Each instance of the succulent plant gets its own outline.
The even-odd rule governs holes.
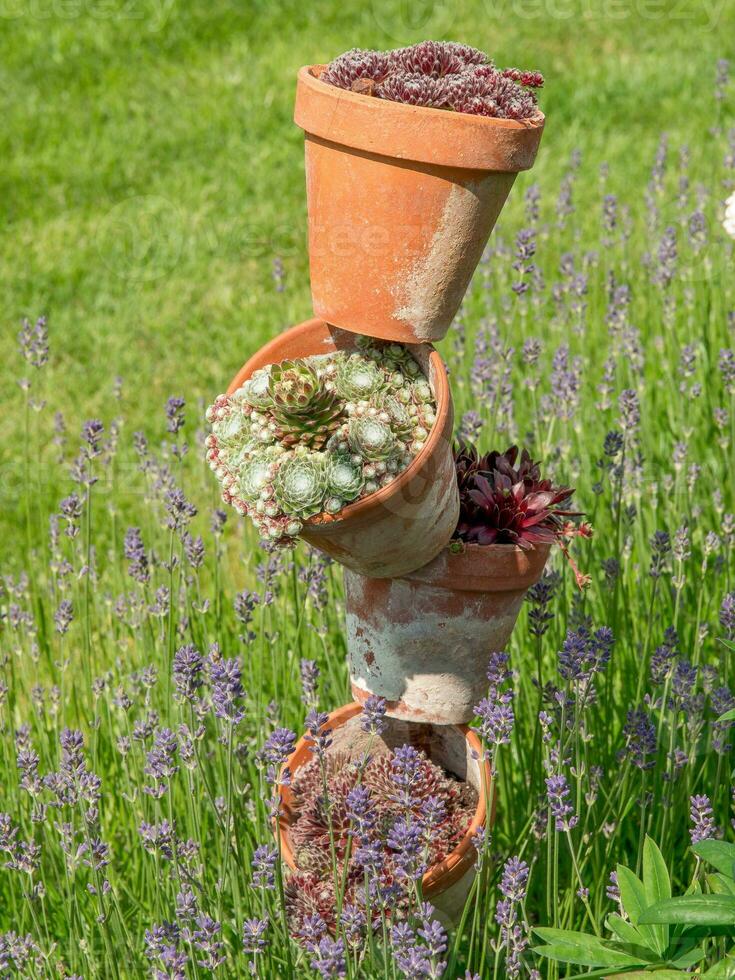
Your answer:
[[[383,856],[382,887],[389,887],[396,875],[396,853],[390,843],[391,830],[409,812],[418,817],[430,797],[443,806],[443,813],[426,840],[427,863],[432,865],[444,860],[465,834],[477,806],[477,793],[469,784],[459,782],[419,751],[404,747],[395,752],[380,750],[369,761],[357,763],[343,752],[326,753],[326,795],[320,759],[313,759],[297,770],[292,783],[294,820],[289,831],[297,872],[290,877],[286,887],[286,902],[290,927],[297,937],[316,909],[328,923],[334,919],[334,873],[330,857],[333,846],[340,878],[346,882],[345,902],[359,903],[365,890],[364,870],[355,857],[356,847],[348,847],[355,829],[350,792],[360,785],[371,817],[360,830],[360,843],[377,846]],[[401,793],[396,775],[399,755],[409,752],[411,774],[407,792]],[[393,897],[394,909],[401,912],[407,899],[405,889],[398,889]]]
[[[450,109],[464,113],[519,120],[532,117],[538,112],[534,91],[543,85],[543,76],[538,72],[512,68],[499,70],[485,53],[469,46],[453,42],[424,41],[418,44],[386,52],[355,49],[340,56],[328,65],[319,78],[324,82],[365,95],[416,106]]]
[[[303,455],[293,455],[287,457],[279,464],[274,481],[274,500],[284,513],[304,519],[320,512],[327,487],[327,478],[324,458],[322,454]]]
[[[342,414],[342,407],[333,386],[324,384],[313,366],[303,359],[282,362],[271,366],[268,383],[268,391],[272,404],[271,413],[277,428],[276,435],[283,446],[299,444],[319,450],[327,441],[335,424]]]
[[[355,454],[367,461],[373,462],[386,461],[396,453],[397,445],[396,438],[389,424],[373,416],[364,416],[350,419],[348,426],[348,439],[350,447]]]
[[[346,502],[352,501],[360,494],[365,482],[361,467],[354,464],[347,455],[330,453],[327,457],[326,468],[326,473],[329,493],[340,500]]]
[[[455,463],[460,491],[460,517],[455,536],[466,541],[474,541],[480,544],[503,543],[529,547],[536,543],[556,541],[562,533],[568,519],[579,515],[562,507],[575,492],[572,488],[554,487],[550,481],[541,479],[538,463],[534,463],[526,450],[522,451],[518,465],[518,448],[514,445],[503,453],[496,451],[480,456],[472,445],[460,445],[455,451]]]
[[[241,397],[244,402],[254,408],[258,409],[269,408],[272,404],[272,399],[269,390],[270,371],[269,368],[263,368],[255,371],[251,377],[235,394],[234,397]]]
[[[385,376],[374,361],[358,354],[352,354],[343,357],[337,361],[334,383],[336,393],[347,401],[357,401],[369,399],[372,395],[386,387]]]
[[[208,462],[222,484],[222,500],[253,520],[262,536],[280,545],[289,545],[302,530],[304,521],[318,514],[336,516],[349,503],[389,484],[422,448],[436,417],[432,390],[408,348],[358,336],[354,353],[338,352],[282,362],[259,370],[231,395],[220,395],[205,413],[213,429],[205,440]]]
[[[581,574],[569,554],[567,540],[576,536],[590,537],[593,531],[589,525],[578,521],[582,514],[565,507],[575,491],[570,487],[556,487],[548,480],[541,478],[539,464],[533,461],[527,451],[523,449],[518,462],[518,448],[514,445],[503,453],[495,451],[481,456],[473,445],[461,442],[455,449],[455,464],[460,500],[460,516],[454,536],[457,540],[482,544],[509,544],[528,549],[539,543],[557,543],[570,564],[580,588],[588,584],[589,577]]]

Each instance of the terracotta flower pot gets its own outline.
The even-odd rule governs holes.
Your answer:
[[[472,821],[460,843],[442,862],[430,867],[422,878],[423,896],[434,905],[440,919],[449,925],[456,924],[474,878],[476,853],[472,838],[483,825],[491,827],[494,820],[496,795],[489,764],[483,760],[482,746],[477,734],[465,726],[447,726],[417,725],[389,718],[384,732],[370,742],[370,751],[375,755],[383,744],[391,750],[408,743],[425,752],[430,759],[461,780],[469,782],[477,791],[478,803]],[[341,707],[330,714],[327,726],[333,732],[330,752],[345,751],[357,759],[364,756],[370,737],[361,730],[360,719],[362,708],[358,702]],[[283,859],[293,871],[296,867],[290,837],[290,827],[294,824],[293,794],[290,787],[280,787],[283,813],[275,830],[280,836]],[[302,738],[285,764],[293,774],[313,757],[306,739]],[[488,820],[488,800],[490,812]]]
[[[384,577],[404,574],[427,563],[446,545],[455,530],[459,511],[459,501],[451,445],[453,426],[453,405],[445,368],[439,354],[428,344],[412,346],[412,352],[428,379],[436,400],[436,422],[423,448],[408,467],[389,485],[347,506],[336,515],[316,515],[305,522],[301,537],[345,566],[365,576]],[[294,326],[269,342],[247,361],[229,385],[228,394],[236,390],[258,369],[285,359],[328,353],[337,349],[354,350],[356,337],[315,318]]]
[[[392,102],[339,89],[317,79],[324,66],[308,66],[299,70],[294,120],[305,132],[307,202],[312,299],[316,315],[342,328],[402,342],[421,342],[440,339],[446,334],[518,172],[532,167],[544,126],[543,113],[523,122],[483,117]]]
[[[347,638],[352,691],[358,702],[375,693],[388,701],[388,715],[409,721],[454,724],[466,723],[474,716],[473,708],[487,692],[486,669],[490,653],[503,650],[513,631],[526,590],[540,578],[550,551],[550,544],[527,550],[510,545],[467,545],[461,554],[446,548],[425,567],[397,579],[374,581],[345,570]]]

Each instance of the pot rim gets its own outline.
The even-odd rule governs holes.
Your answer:
[[[352,92],[321,81],[318,75],[327,65],[304,65],[298,72],[294,122],[309,134],[324,140],[383,156],[463,169],[508,172],[518,172],[532,167],[545,122],[545,115],[541,110],[524,121],[480,116],[423,106],[414,106]],[[326,102],[330,106],[323,113],[318,106]],[[452,127],[451,138],[447,140],[447,127]]]
[[[478,803],[472,820],[462,839],[443,861],[431,866],[422,877],[422,892],[427,898],[445,891],[461,879],[474,863],[476,855],[473,839],[476,834],[487,822],[486,797],[491,800],[490,824],[494,820],[496,790],[488,761],[484,759],[482,744],[476,733],[466,725],[454,725],[463,735],[477,761],[481,776],[481,790],[478,794]],[[282,857],[292,871],[297,870],[288,834],[289,825],[281,816],[274,819],[274,831],[279,837]],[[293,774],[313,756],[305,735],[300,738],[281,771],[287,769]],[[352,702],[331,712],[324,726],[333,729],[341,727],[349,720],[362,712],[363,706],[358,702]],[[284,807],[290,803],[293,794],[290,786],[279,786],[279,796]]]
[[[451,440],[453,413],[451,392],[444,362],[436,349],[429,343],[405,345],[411,347],[421,347],[429,350],[429,364],[433,367],[434,381],[427,377],[436,401],[436,420],[423,447],[404,471],[387,486],[381,488],[358,501],[347,505],[336,515],[316,515],[304,521],[304,527],[315,528],[337,524],[357,523],[368,515],[375,506],[383,505],[402,491],[428,461],[442,439]],[[333,328],[323,318],[313,317],[292,326],[267,342],[242,366],[228,386],[226,394],[230,395],[246,381],[257,368],[252,365],[280,347],[284,339],[310,333],[318,327],[341,330],[337,327]],[[274,358],[265,363],[278,363],[275,353]]]
[[[510,544],[496,544],[482,545],[475,542],[465,542],[462,551],[452,551],[450,542],[433,560],[421,568],[400,577],[406,580],[453,591],[466,592],[501,592],[527,589],[540,578],[553,547],[553,542],[537,543],[528,548]]]

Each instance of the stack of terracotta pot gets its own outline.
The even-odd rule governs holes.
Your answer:
[[[299,71],[294,121],[305,131],[311,291],[316,317],[289,329],[258,352],[232,380],[231,393],[258,368],[285,359],[353,348],[358,334],[409,344],[434,391],[438,419],[423,449],[394,483],[330,516],[307,520],[302,537],[344,566],[350,675],[355,702],[330,715],[335,747],[360,753],[359,705],[373,693],[387,700],[388,727],[382,738],[390,748],[409,742],[478,790],[479,803],[474,822],[456,851],[424,877],[424,893],[449,919],[466,897],[474,866],[473,834],[488,821],[494,795],[479,741],[467,726],[487,686],[485,669],[490,653],[506,647],[525,593],[543,572],[549,548],[524,551],[516,547],[467,545],[460,553],[449,546],[458,521],[459,499],[452,451],[453,403],[444,363],[430,342],[444,338],[518,172],[532,167],[543,129],[543,114],[522,123],[389,102],[336,88],[318,80],[322,65]],[[286,789],[281,832],[284,856],[291,861],[288,833],[291,800]],[[310,757],[303,740],[288,763],[293,772]]]

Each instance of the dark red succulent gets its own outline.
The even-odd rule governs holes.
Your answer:
[[[540,543],[553,543],[588,530],[586,526],[579,527],[573,521],[582,515],[565,507],[575,491],[571,488],[553,486],[552,482],[541,478],[539,467],[525,449],[520,453],[515,445],[504,452],[494,451],[481,456],[473,445],[461,443],[455,450],[455,464],[460,495],[460,514],[455,539],[482,544],[510,544],[528,548]]]
[[[541,73],[512,68],[500,70],[493,64],[485,53],[469,46],[453,42],[425,41],[408,47],[386,52],[358,49],[348,51],[330,63],[319,77],[323,82],[367,96],[373,96],[396,102],[418,106],[449,109],[463,113],[519,120],[533,117],[537,112],[537,101],[533,90],[544,85]]]

